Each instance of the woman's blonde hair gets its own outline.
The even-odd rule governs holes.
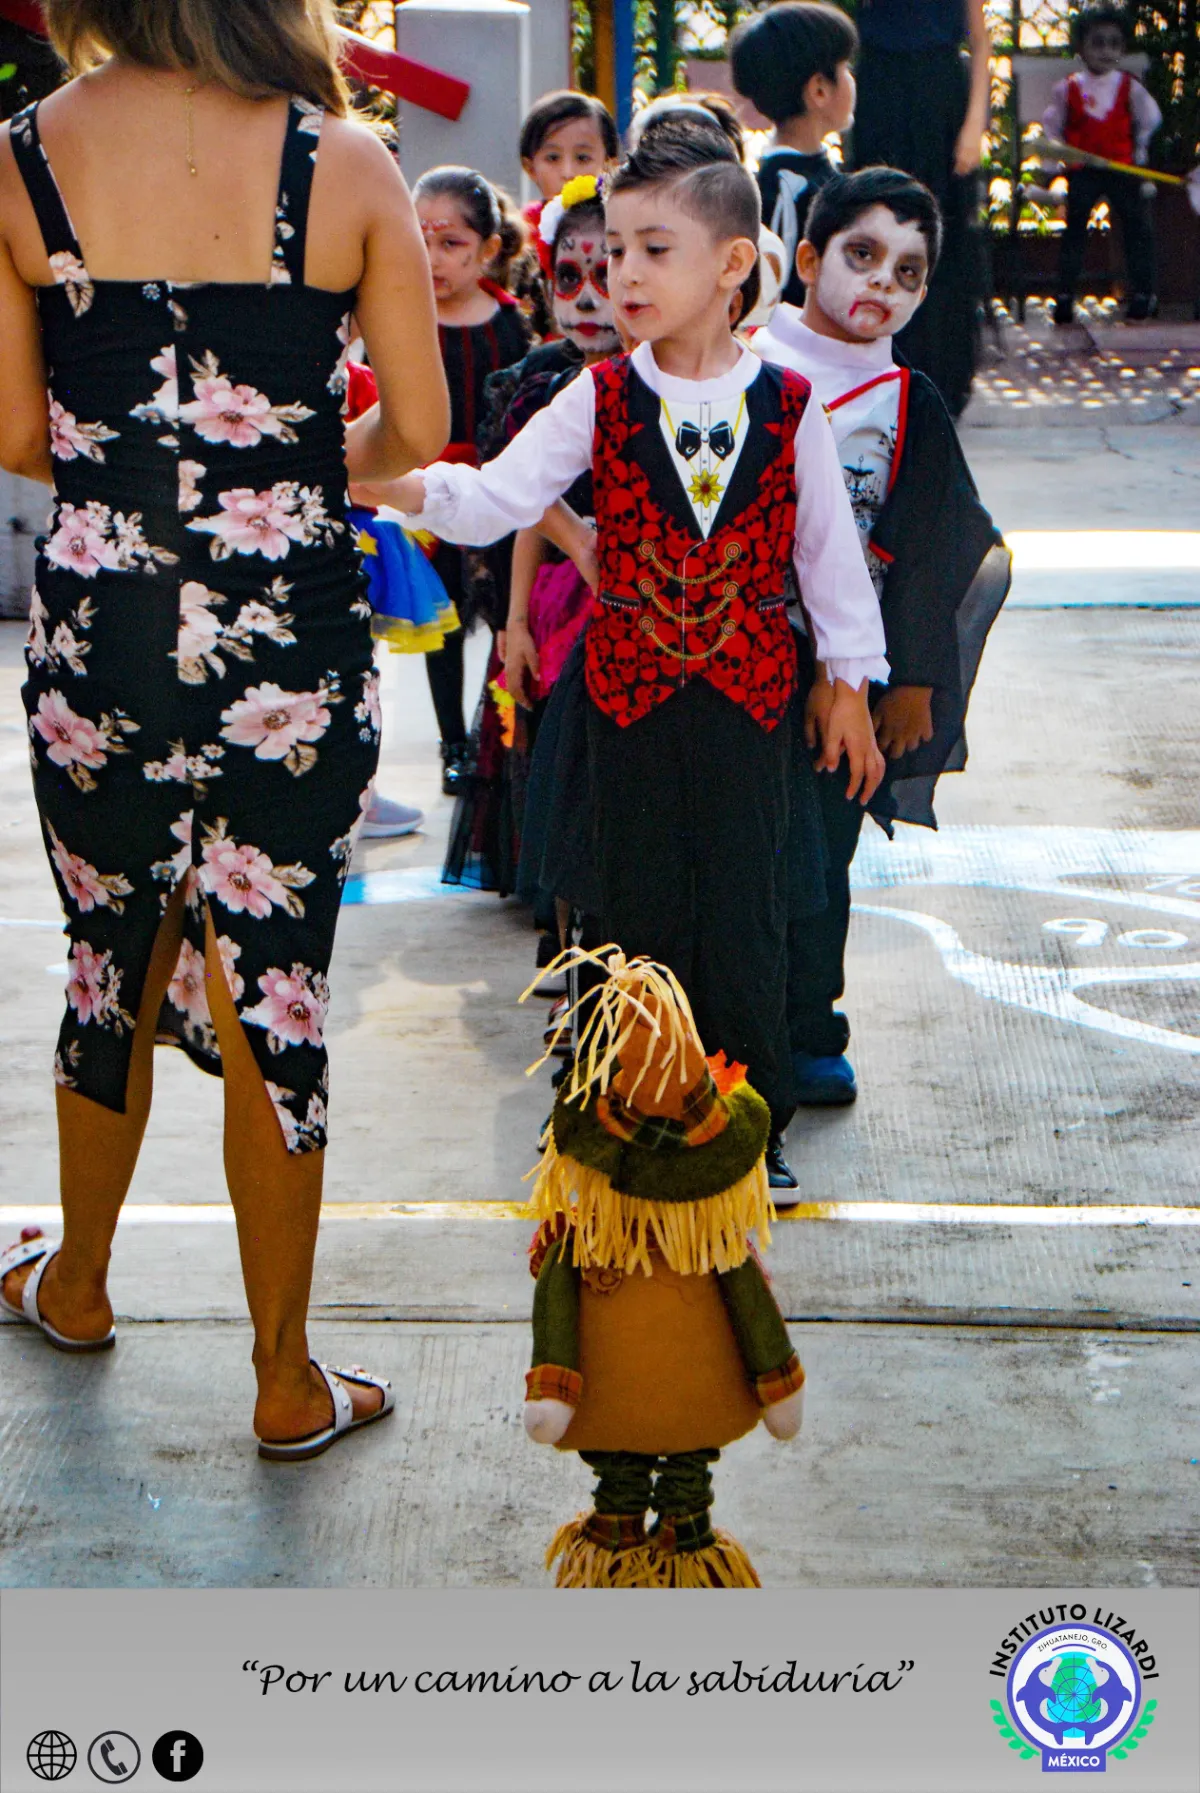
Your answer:
[[[280,93],[295,94],[344,117],[350,106],[347,86],[338,66],[339,47],[333,0],[43,0],[51,40],[73,75],[83,73],[115,55],[148,68],[183,71],[247,98],[265,98]]]

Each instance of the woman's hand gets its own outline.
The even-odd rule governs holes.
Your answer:
[[[877,745],[868,707],[866,680],[856,692],[845,681],[837,679],[821,731],[822,750],[816,762],[818,771],[836,772],[844,756],[848,761],[849,773],[846,790],[847,800],[857,797],[864,807],[876,791],[885,773],[886,765]]]
[[[539,690],[540,664],[537,649],[527,623],[522,617],[510,620],[503,637],[505,645],[502,650],[505,664],[505,678],[508,689],[517,704],[527,709],[532,707]]]
[[[956,141],[953,160],[953,170],[956,175],[965,176],[974,172],[981,166],[983,129],[981,124],[968,117],[961,130]]]
[[[931,710],[932,687],[899,686],[886,692],[874,710],[872,717],[878,746],[889,758],[895,760],[933,738],[934,731]]]

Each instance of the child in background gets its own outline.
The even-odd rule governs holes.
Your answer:
[[[615,123],[604,104],[593,96],[567,89],[544,94],[531,108],[522,124],[518,146],[523,170],[541,196],[526,206],[523,213],[536,254],[526,258],[516,290],[537,337],[548,341],[554,334],[553,310],[549,288],[550,260],[547,246],[538,232],[544,204],[558,197],[567,181],[581,177],[599,177],[620,155],[620,140]]]
[[[873,692],[878,747],[889,757],[885,778],[869,807],[889,834],[894,819],[936,826],[931,802],[938,775],[966,764],[964,725],[967,704],[988,630],[1008,590],[1009,557],[977,493],[949,415],[930,380],[895,360],[891,340],[920,306],[940,248],[940,215],[930,190],[896,169],[873,168],[829,181],[814,201],[797,261],[808,292],[803,313],[784,303],[753,345],[767,361],[801,373],[830,417],[864,555],[880,601],[891,671],[891,685]],[[863,805],[849,799],[841,771],[818,779],[827,850],[827,907],[789,930],[788,1012],[798,1101],[805,1105],[834,1105],[855,1100],[856,1082],[845,1053],[850,1025],[836,1007],[844,989],[844,959],[850,911],[849,871],[863,822]],[[826,693],[807,637],[801,638],[810,740],[818,739]]]
[[[1162,124],[1162,112],[1143,84],[1119,65],[1129,48],[1127,22],[1121,10],[1110,5],[1085,8],[1072,23],[1075,48],[1086,66],[1057,84],[1042,122],[1048,138],[1114,161],[1146,165],[1150,140]],[[1082,269],[1088,223],[1095,205],[1103,198],[1121,223],[1131,292],[1126,312],[1129,320],[1144,320],[1157,312],[1152,199],[1135,175],[1086,166],[1069,169],[1066,227],[1061,240],[1059,290],[1054,309],[1054,323],[1065,326],[1073,321],[1075,293]]]
[[[729,146],[666,131],[651,133],[612,178],[605,201],[610,280],[617,318],[637,347],[579,375],[532,419],[506,452],[479,470],[441,463],[380,488],[382,498],[442,534],[480,542],[538,523],[578,476],[592,469],[597,530],[582,529],[571,553],[598,592],[585,632],[588,798],[596,844],[602,928],[629,955],[645,953],[672,967],[690,997],[708,1046],[742,1065],[772,1110],[768,1168],[774,1186],[795,1187],[781,1140],[794,1106],[785,1012],[790,715],[797,660],[784,605],[785,569],[794,564],[831,690],[822,712],[823,764],[851,760],[853,788],[868,799],[883,771],[867,708],[867,681],[888,676],[879,609],[861,554],[829,424],[804,379],[763,363],[732,337],[729,314],[736,293],[750,310],[757,295],[758,189]]]
[[[517,305],[502,283],[509,263],[525,242],[522,227],[481,173],[449,165],[429,171],[416,184],[413,195],[430,262],[439,323],[439,340],[451,401],[451,439],[446,458],[470,465],[478,464],[477,431],[483,415],[484,384],[489,374],[523,357],[529,345],[529,332]],[[445,794],[456,795],[469,775],[469,748],[464,711],[463,637],[479,615],[494,629],[497,603],[485,565],[457,547],[441,541],[431,562],[453,603],[462,627],[444,638],[443,645],[425,658],[439,731]]]
[[[851,66],[859,45],[854,23],[837,6],[782,0],[742,21],[731,36],[729,54],[734,88],[775,124],[773,138],[757,170],[764,224],[783,241],[788,274],[782,298],[791,305],[804,305],[804,288],[795,267],[796,249],[804,236],[807,213],[814,196],[837,171],[823,144],[830,133],[844,130],[853,122],[855,87]]]

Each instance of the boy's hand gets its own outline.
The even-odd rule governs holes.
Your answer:
[[[844,756],[850,762],[846,793],[847,799],[857,798],[864,807],[878,788],[886,769],[885,761],[877,746],[867,700],[868,687],[865,681],[857,692],[839,678],[833,688],[833,696],[822,730],[822,751],[816,762],[817,771],[836,772]]]
[[[505,646],[501,649],[505,663],[505,676],[508,689],[517,705],[531,709],[538,686],[540,666],[537,650],[527,623],[522,619],[515,619],[504,633]]]
[[[879,749],[894,761],[932,739],[934,731],[931,710],[932,687],[899,686],[886,692],[874,710],[872,717]]]
[[[810,750],[823,744],[830,711],[833,705],[834,688],[827,678],[824,666],[818,661],[816,665],[816,675],[806,702],[804,727],[806,743]]]
[[[422,472],[413,472],[386,482],[368,484],[355,482],[350,485],[350,495],[352,503],[375,508],[384,503],[407,515],[418,516],[425,506],[425,480]]]

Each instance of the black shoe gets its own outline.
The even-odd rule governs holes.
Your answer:
[[[1136,293],[1131,296],[1127,308],[1126,315],[1127,321],[1145,321],[1156,316],[1158,312],[1158,298],[1152,294]]]
[[[765,1156],[769,1187],[773,1190],[797,1191],[799,1187],[798,1180],[785,1158],[782,1137],[776,1133],[772,1133],[768,1141]]]
[[[1072,294],[1060,294],[1055,298],[1052,314],[1055,326],[1066,326],[1072,324],[1074,320],[1074,300]]]
[[[457,796],[469,778],[471,770],[471,749],[466,741],[447,745],[443,743],[441,749],[443,766],[442,791],[446,796]]]

